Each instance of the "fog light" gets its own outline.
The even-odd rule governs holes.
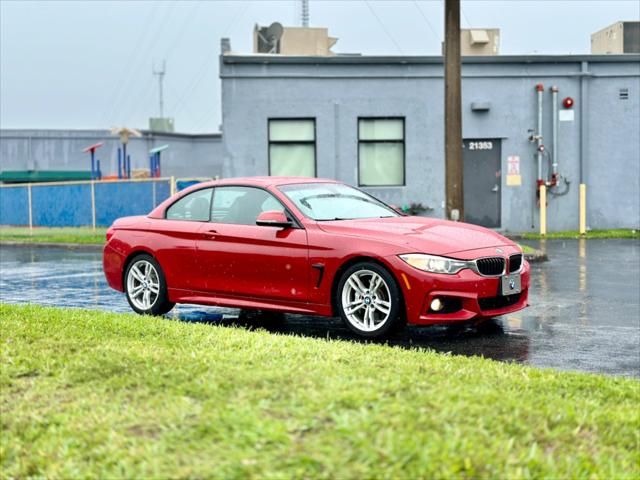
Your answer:
[[[443,309],[444,308],[444,304],[438,297],[431,302],[430,307],[432,311],[437,312]]]

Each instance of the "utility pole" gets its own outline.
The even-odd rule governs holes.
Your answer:
[[[460,20],[460,0],[445,0],[445,53],[444,58],[445,80],[445,147],[446,215],[448,219],[464,221],[462,142],[461,93]]]
[[[161,68],[156,69],[155,64],[152,70],[154,75],[158,75],[159,87],[159,106],[160,118],[164,118],[163,111],[164,102],[163,101],[163,82],[164,76],[166,72],[166,60],[162,60]]]
[[[309,27],[309,0],[301,0],[301,26],[304,27]]]

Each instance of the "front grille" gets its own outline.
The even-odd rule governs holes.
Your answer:
[[[517,272],[521,267],[522,263],[522,254],[518,254],[510,256],[509,261],[509,273]]]
[[[480,274],[489,276],[493,276],[500,275],[504,272],[505,266],[505,259],[502,257],[490,257],[476,260],[477,269]]]
[[[521,293],[517,294],[506,296],[491,297],[478,299],[481,310],[494,310],[503,308],[517,304],[520,300],[521,296]]]

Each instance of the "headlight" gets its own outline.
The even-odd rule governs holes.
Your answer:
[[[465,268],[469,268],[469,262],[424,254],[405,254],[398,256],[404,261],[411,266],[417,269],[433,273],[450,274],[454,274]]]

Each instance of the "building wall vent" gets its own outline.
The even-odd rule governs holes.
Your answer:
[[[474,45],[478,45],[489,44],[490,40],[488,32],[485,30],[476,30],[472,29],[470,30],[471,44]]]
[[[629,89],[627,88],[621,88],[619,91],[619,99],[622,100],[628,100],[629,98]]]
[[[461,47],[461,56],[490,56],[499,54],[500,34],[500,30],[496,28],[477,28],[475,29],[461,29],[460,33]],[[442,52],[444,56],[444,42],[442,42]]]

